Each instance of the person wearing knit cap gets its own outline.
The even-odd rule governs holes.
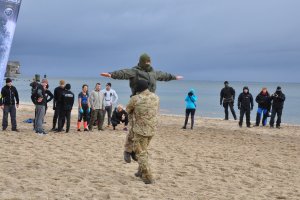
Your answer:
[[[231,87],[229,86],[229,82],[227,81],[225,81],[224,84],[225,87],[221,90],[220,95],[220,105],[224,107],[225,115],[225,120],[227,120],[229,119],[229,115],[228,108],[230,108],[232,114],[235,120],[237,119],[236,114],[234,108],[235,94],[235,90]]]
[[[251,110],[253,110],[254,103],[253,102],[253,97],[251,93],[250,94],[249,89],[246,85],[243,89],[243,92],[239,95],[238,102],[238,108],[240,111],[240,117],[239,126],[242,127],[244,115],[246,115],[246,123],[248,128],[252,127],[251,126],[250,119]]]
[[[152,138],[155,134],[157,130],[158,119],[159,103],[159,97],[153,93],[149,91],[147,82],[143,80],[138,80],[136,86],[135,90],[137,94],[132,96],[126,108],[126,110],[129,116],[130,131],[132,132],[133,136],[133,140],[132,149],[134,153],[139,166],[138,171],[135,176],[139,177],[143,180],[145,184],[150,184],[154,183],[153,176],[150,167],[148,159],[148,147]],[[124,158],[130,159],[130,155],[126,154]],[[124,160],[127,162],[130,160]]]
[[[47,81],[43,79],[42,83],[37,85],[36,90],[35,89],[33,94],[32,92],[31,99],[32,101],[35,105],[35,111],[34,128],[35,132],[42,135],[43,134],[47,134],[44,129],[43,126],[45,114],[45,109],[47,102],[46,95],[47,85]]]
[[[155,93],[156,89],[156,81],[164,81],[179,80],[183,78],[182,76],[176,76],[165,72],[159,71],[155,71],[153,67],[151,65],[151,59],[149,55],[145,53],[140,56],[139,60],[138,65],[132,68],[128,69],[123,69],[108,73],[101,73],[101,76],[122,80],[129,80],[129,84],[132,92],[132,96],[136,94],[136,90],[135,90],[137,83],[138,80],[144,80],[148,82],[148,90]]]
[[[63,129],[64,124],[64,120],[66,120],[66,132],[67,134],[70,130],[71,113],[74,103],[75,96],[73,92],[70,91],[71,87],[71,85],[66,83],[64,92],[61,95],[61,106],[59,118],[58,124],[58,128],[57,132],[61,132]]]
[[[2,110],[3,110],[2,129],[4,131],[7,129],[8,125],[8,114],[10,114],[11,120],[11,130],[17,132],[19,132],[18,128],[17,130],[16,112],[16,108],[20,107],[19,106],[19,97],[17,89],[12,85],[12,80],[9,78],[7,78],[6,81],[6,85],[2,88],[1,92],[0,105]]]
[[[282,91],[282,88],[279,86],[278,86],[275,93],[271,95],[272,106],[272,110],[270,122],[270,127],[273,128],[274,128],[275,118],[277,114],[276,128],[280,129],[282,113],[283,111],[284,103],[286,99],[285,95]]]
[[[64,80],[60,80],[59,82],[59,86],[55,88],[54,92],[53,107],[54,112],[53,121],[52,131],[57,131],[56,126],[56,124],[58,121],[61,105],[61,94],[65,91],[64,86],[65,88],[65,82]],[[64,120],[62,120],[63,124],[64,126]]]

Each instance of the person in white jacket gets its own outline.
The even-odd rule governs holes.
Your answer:
[[[99,83],[97,83],[95,87],[95,90],[92,91],[90,95],[90,102],[92,111],[91,114],[91,120],[89,124],[89,131],[92,131],[94,123],[97,122],[98,130],[99,130],[103,131],[104,115],[105,114],[104,111],[105,106],[104,103],[105,103],[104,94],[101,90],[101,84]]]
[[[108,123],[107,127],[110,127],[111,123],[111,117],[113,109],[113,105],[114,106],[116,105],[118,100],[118,96],[115,90],[114,90],[110,87],[112,86],[111,83],[107,83],[106,86],[106,88],[102,90],[102,91],[104,95],[105,102],[104,103],[105,107],[104,118],[106,113],[107,113]]]

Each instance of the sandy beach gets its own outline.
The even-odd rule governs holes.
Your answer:
[[[24,119],[32,118],[34,107],[29,105],[21,105],[17,112],[18,128],[22,131],[18,133],[7,131],[0,131],[0,199],[135,199],[240,199],[300,199],[300,127],[298,126],[284,124],[280,130],[266,127],[250,128],[239,128],[236,121],[225,121],[217,119],[211,119],[197,118],[194,130],[182,130],[183,117],[177,116],[160,116],[159,131],[153,139],[149,149],[150,161],[156,182],[154,185],[146,185],[138,178],[134,177],[137,167],[137,163],[126,164],[123,160],[123,146],[126,134],[120,127],[116,132],[108,128],[102,132],[94,131],[89,133],[76,131],[77,110],[73,109],[71,133],[50,133],[44,136],[39,136],[32,131],[32,124],[23,123]],[[53,112],[50,107],[46,116],[45,127],[47,131],[51,129]],[[0,116],[2,120],[2,111]]]

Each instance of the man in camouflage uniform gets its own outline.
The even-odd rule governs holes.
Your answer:
[[[148,90],[151,92],[155,93],[156,89],[156,81],[164,81],[179,80],[183,78],[182,76],[176,76],[165,72],[159,71],[155,71],[151,65],[151,57],[146,54],[142,54],[140,57],[138,65],[132,68],[120,70],[109,73],[102,73],[101,76],[109,77],[115,79],[125,80],[129,80],[129,84],[132,92],[132,96],[136,94],[136,88],[138,80],[145,80],[148,84]],[[135,161],[135,154],[132,150],[132,142],[133,134],[131,130],[129,130],[126,141],[124,155],[124,160],[128,163],[132,162],[131,161],[131,156]],[[130,117],[128,121],[131,121]]]
[[[130,122],[130,128],[133,134],[133,145],[132,147],[138,162],[139,166],[138,171],[135,175],[138,177],[141,177],[145,184],[150,184],[154,182],[148,161],[148,154],[147,150],[150,142],[152,138],[155,134],[157,130],[158,119],[159,101],[159,97],[153,93],[148,90],[148,83],[143,80],[138,80],[135,90],[137,94],[134,96],[132,96],[126,108],[126,110],[132,120]]]

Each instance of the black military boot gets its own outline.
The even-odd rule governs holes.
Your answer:
[[[138,171],[134,174],[136,177],[140,177],[141,178],[142,177],[142,173],[140,169],[138,169]]]
[[[143,182],[146,184],[154,184],[156,182],[152,179],[143,179]]]
[[[126,163],[131,163],[131,153],[124,151],[124,159]]]
[[[138,160],[136,156],[135,152],[132,152],[131,154],[131,158],[135,161],[137,161]]]

